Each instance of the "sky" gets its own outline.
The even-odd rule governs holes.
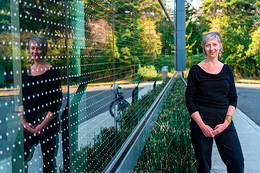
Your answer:
[[[189,2],[196,8],[200,7],[202,3],[202,1],[200,0],[186,0]]]

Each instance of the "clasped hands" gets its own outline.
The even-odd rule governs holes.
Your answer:
[[[206,137],[210,137],[214,138],[216,135],[221,133],[222,132],[228,127],[229,123],[227,121],[223,122],[225,123],[219,124],[213,129],[209,126],[208,125],[204,125],[201,129],[203,133]]]
[[[34,127],[31,123],[27,123],[24,119],[22,123],[24,128],[29,132],[35,134],[33,135],[41,136],[43,133],[45,127],[44,127],[43,123],[39,124],[35,126]]]

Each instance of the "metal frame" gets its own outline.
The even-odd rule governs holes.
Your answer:
[[[175,27],[177,31],[174,36],[175,55],[175,70],[178,71],[182,71],[186,70],[186,47],[185,24],[186,20],[185,15],[185,1],[183,0],[175,0],[175,7],[176,9],[174,15],[174,21]]]

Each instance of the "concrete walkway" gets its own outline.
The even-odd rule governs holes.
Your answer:
[[[245,173],[259,173],[260,171],[260,127],[250,119],[249,119],[247,115],[246,115],[238,109],[237,109],[233,119],[238,135],[240,140],[245,161]],[[222,161],[217,150],[215,143],[214,143],[212,155],[212,173],[227,173],[226,167]]]
[[[257,124],[260,126],[260,98],[259,100],[260,94],[260,84],[248,84],[236,83],[236,86],[238,98],[238,102],[237,107],[251,119]]]

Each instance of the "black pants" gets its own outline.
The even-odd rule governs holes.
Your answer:
[[[17,137],[15,143],[15,148],[13,149],[12,158],[12,171],[13,173],[17,173],[24,168],[26,173],[28,168],[27,164],[32,158],[34,151],[35,146],[40,142],[41,146],[43,162],[43,168],[39,168],[39,170],[42,169],[44,173],[49,173],[56,172],[55,169],[55,160],[54,158],[56,151],[57,127],[53,127],[55,128],[50,128],[44,132],[42,136],[35,136],[31,133],[25,130],[20,130],[17,135]],[[25,147],[23,148],[25,149],[21,149],[21,146]],[[20,142],[23,140],[25,142]]]
[[[228,173],[243,173],[244,171],[244,160],[239,140],[233,123],[232,121],[231,124],[221,133],[215,136],[215,141],[221,158],[227,167]],[[194,148],[197,161],[197,172],[200,173],[210,173],[211,167],[211,158],[212,152],[213,138],[207,137],[205,137],[201,130],[198,126],[195,121],[192,120],[190,124],[191,131],[191,135],[192,143]]]

